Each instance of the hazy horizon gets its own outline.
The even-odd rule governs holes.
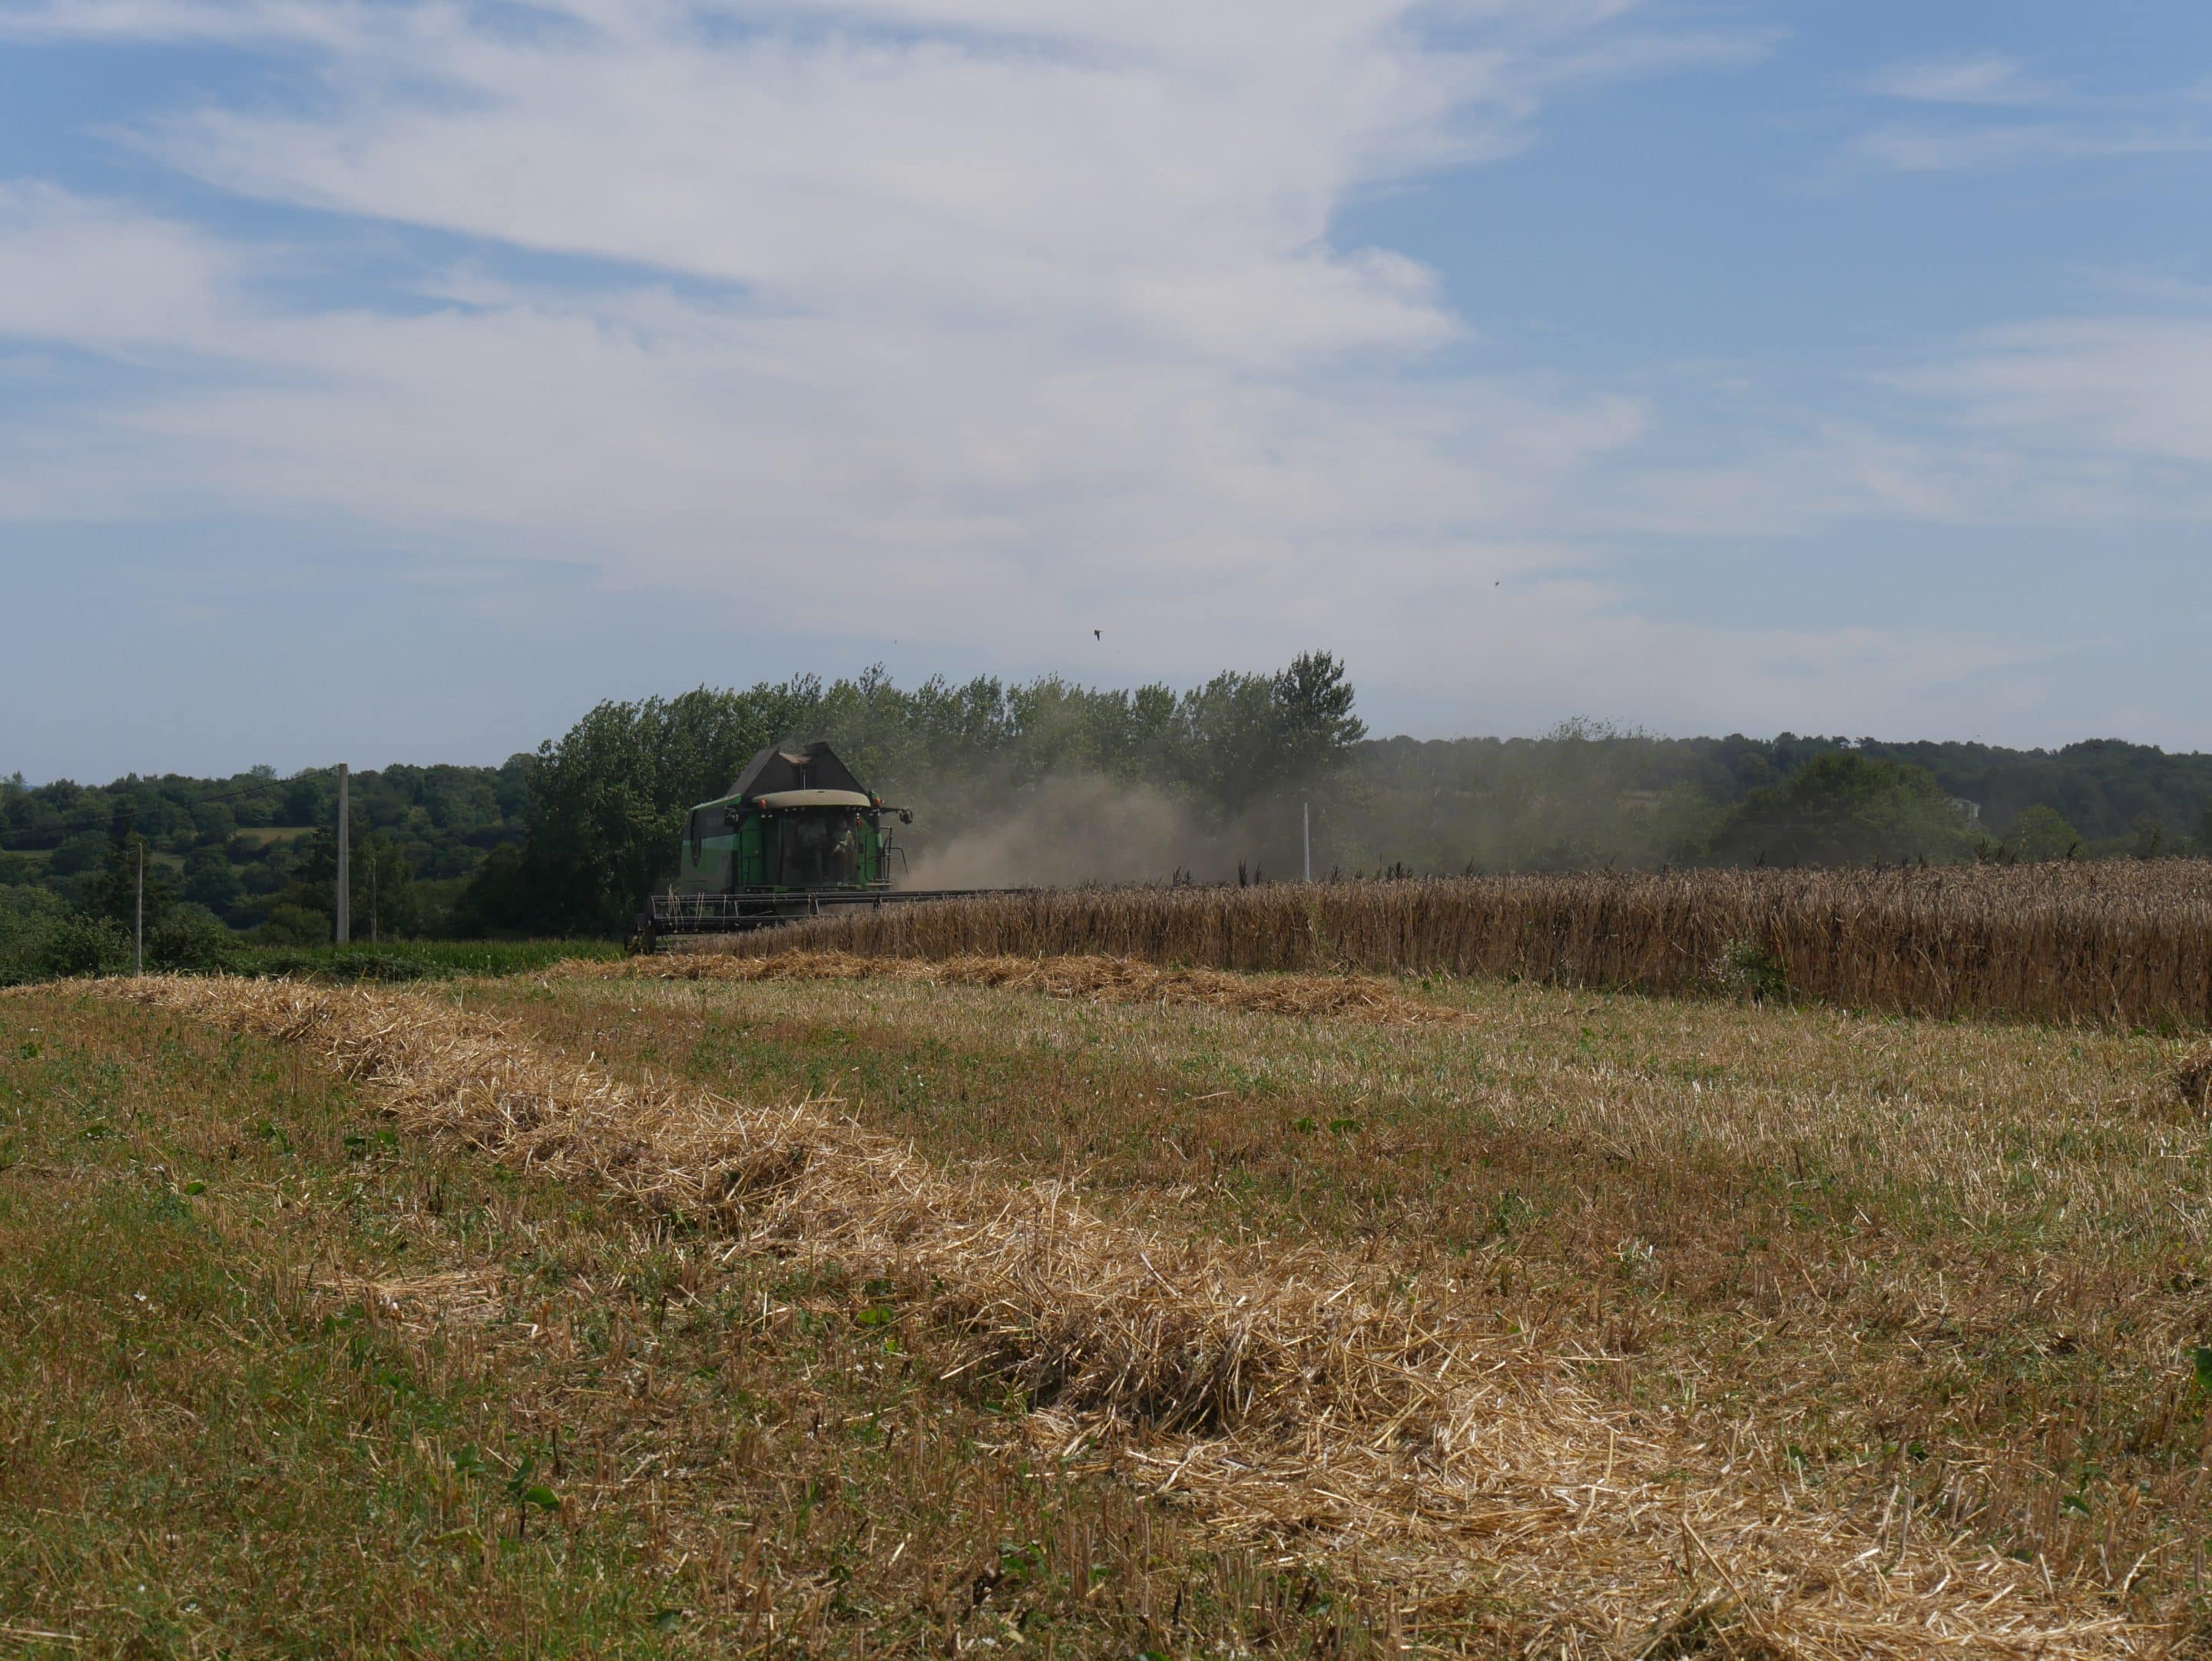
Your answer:
[[[517,754],[534,752],[542,741],[558,738],[573,723],[573,718],[533,739],[486,755],[392,755],[371,761],[358,755],[314,756],[288,761],[268,756],[199,766],[120,767],[109,771],[84,768],[35,775],[0,755],[0,779],[20,772],[26,785],[33,787],[64,780],[82,785],[104,785],[135,773],[141,778],[165,775],[227,779],[263,765],[273,767],[280,778],[346,762],[356,773],[395,766],[498,767]],[[1624,720],[1609,723],[1616,730],[1671,741],[1742,737],[1764,743],[1781,737],[1868,739],[1882,745],[1983,742],[1999,749],[2055,752],[2076,743],[2098,742],[2148,743],[2124,733],[2087,733],[2047,744],[2008,745],[1954,733],[1845,733],[1833,730],[1779,728],[1765,731],[1727,730],[1667,731]],[[1359,712],[1369,725],[1369,741],[1451,742],[1455,740],[1539,741],[1552,736],[1560,721],[1540,729],[1519,731],[1418,732],[1378,726],[1362,698]],[[1561,721],[1583,719],[1605,726],[1609,718],[1584,714],[1561,718]],[[2205,754],[2204,750],[2154,745],[2172,755]],[[672,696],[690,688],[658,688],[658,695]]]

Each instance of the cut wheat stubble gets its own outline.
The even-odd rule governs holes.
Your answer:
[[[878,979],[911,984],[983,986],[1091,1002],[1222,1008],[1310,1019],[1339,1019],[1400,1027],[1452,1026],[1466,1021],[1463,1012],[1408,995],[1380,978],[1353,973],[1254,975],[1190,967],[1164,967],[1129,959],[1086,955],[1040,957],[1005,955],[957,956],[939,960],[871,956],[842,952],[800,952],[750,957],[707,949],[614,961],[572,961],[549,972],[563,978],[733,982]]]
[[[1835,1512],[1719,1458],[1674,1419],[1601,1409],[1565,1363],[1499,1331],[1480,1301],[1443,1283],[1394,1288],[1385,1267],[1353,1266],[1322,1250],[1186,1242],[1101,1221],[1059,1185],[1019,1187],[942,1171],[817,1104],[755,1109],[699,1092],[628,1088],[594,1067],[573,1065],[438,997],[216,979],[106,982],[111,993],[307,1047],[362,1085],[407,1130],[452,1137],[513,1167],[601,1186],[652,1213],[678,1215],[726,1238],[728,1250],[824,1258],[896,1282],[955,1351],[946,1375],[1027,1397],[1032,1443],[1079,1465],[1108,1464],[1224,1535],[1295,1554],[1357,1554],[1365,1578],[1388,1584],[1418,1628],[1484,1628],[1502,1646],[1568,1656],[1675,1652],[1700,1642],[1721,1653],[1803,1656],[2110,1656],[2155,1651],[2157,1633],[2045,1586],[2029,1568],[1950,1539],[1924,1519]]]

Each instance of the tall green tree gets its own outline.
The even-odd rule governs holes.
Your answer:
[[[2068,859],[2081,847],[2082,840],[2079,832],[2053,809],[2039,804],[2025,809],[2016,818],[2002,846],[2011,857],[2033,862]]]
[[[1276,729],[1274,745],[1289,783],[1301,785],[1314,782],[1340,768],[1368,731],[1354,711],[1356,694],[1344,666],[1331,652],[1310,651],[1301,654],[1272,679],[1270,690]]]

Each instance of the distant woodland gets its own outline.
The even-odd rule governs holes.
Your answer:
[[[965,847],[966,866],[1001,880],[1273,880],[1300,874],[1302,812],[1310,810],[1317,877],[1730,864],[1802,864],[2160,858],[2212,852],[2212,757],[2105,739],[2048,750],[1800,735],[1672,739],[1591,721],[1571,721],[1538,738],[1425,740],[1369,736],[1340,664],[1315,652],[1273,674],[1224,674],[1193,688],[1091,689],[1054,678],[896,686],[879,673],[599,705],[566,733],[496,767],[396,766],[351,774],[353,911],[357,937],[438,937],[617,931],[668,870],[686,809],[725,791],[750,753],[771,741],[828,737],[874,791],[916,813],[908,854],[921,870]],[[130,917],[142,850],[149,921],[165,961],[189,962],[223,938],[305,945],[330,938],[335,872],[335,771],[257,768],[227,779],[132,776],[99,785],[0,779],[0,955],[103,961]]]

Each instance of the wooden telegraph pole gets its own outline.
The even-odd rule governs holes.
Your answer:
[[[337,767],[337,858],[335,907],[335,938],[340,946],[350,942],[349,896],[349,768],[345,763]]]
[[[139,977],[143,975],[143,902],[144,842],[142,835],[137,840],[137,876],[134,907],[134,973]]]

